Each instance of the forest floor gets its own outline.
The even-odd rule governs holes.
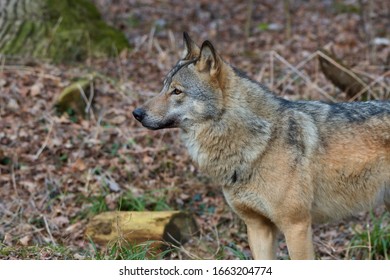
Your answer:
[[[282,1],[253,1],[253,6],[248,9],[249,1],[154,1],[96,0],[106,20],[124,31],[133,48],[111,59],[89,59],[83,64],[57,65],[41,62],[14,63],[4,57],[0,66],[0,259],[84,259],[101,257],[104,248],[95,249],[93,244],[84,234],[86,224],[95,214],[109,210],[181,210],[194,213],[202,234],[165,257],[169,259],[224,259],[251,258],[245,226],[226,204],[220,186],[198,171],[181,143],[178,130],[149,131],[142,127],[132,116],[133,109],[160,90],[164,76],[174,64],[182,50],[182,32],[186,31],[200,44],[207,39],[211,40],[225,60],[246,72],[251,77],[267,85],[278,95],[291,100],[304,99],[331,101],[350,100],[325,78],[318,66],[317,50],[327,48],[375,88],[375,98],[386,99],[390,93],[389,55],[390,4],[386,1],[295,1],[286,9]],[[381,259],[390,258],[389,216],[382,206],[369,213],[360,213],[351,218],[332,223],[314,226],[314,243],[317,257],[323,259],[368,258]],[[94,104],[86,118],[56,114],[53,107],[61,90],[77,78],[86,77],[95,74],[94,84],[90,91],[94,96]],[[277,258],[288,259],[286,241],[280,236]]]

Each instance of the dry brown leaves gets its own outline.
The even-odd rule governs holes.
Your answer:
[[[283,78],[287,70],[285,65],[275,65],[275,69],[270,69],[270,50],[277,52],[294,66],[318,49],[327,45],[341,58],[357,69],[376,77],[384,73],[390,46],[370,44],[374,38],[388,36],[390,26],[386,1],[375,1],[371,11],[364,5],[362,13],[339,12],[332,1],[293,1],[290,7],[291,23],[284,10],[282,2],[268,1],[255,2],[252,14],[250,33],[247,38],[244,31],[248,18],[247,1],[197,1],[125,1],[95,0],[101,7],[106,19],[125,31],[134,48],[120,54],[115,59],[91,60],[84,66],[55,66],[40,64],[33,66],[11,65],[5,60],[0,67],[0,241],[9,246],[57,244],[70,248],[75,254],[75,258],[90,247],[89,241],[83,236],[84,226],[94,211],[118,209],[122,196],[129,193],[136,197],[147,197],[163,201],[172,208],[194,212],[203,232],[200,240],[192,240],[182,252],[171,255],[172,258],[238,258],[232,251],[239,250],[250,256],[244,225],[226,206],[220,188],[198,172],[181,145],[177,130],[151,132],[139,126],[131,115],[133,109],[160,89],[163,76],[174,63],[180,52],[182,31],[188,31],[199,44],[206,39],[211,39],[225,59],[271,87],[286,98],[323,98],[306,84],[290,78],[278,86],[276,81]],[[71,120],[68,116],[57,116],[53,110],[54,101],[59,92],[76,77],[80,77],[95,71],[99,72],[94,89],[96,103],[88,119]],[[365,218],[361,217],[352,222],[347,221],[315,228],[315,245],[320,258],[345,258],[346,244],[352,235],[351,224],[365,223]],[[339,101],[344,97],[333,88],[326,88],[328,84],[312,64],[302,69],[302,73],[309,75],[316,73],[318,85],[323,86]],[[279,258],[287,258],[287,251],[285,241],[280,239]],[[153,203],[146,204],[147,209],[155,207]],[[291,35],[285,31],[290,23]]]

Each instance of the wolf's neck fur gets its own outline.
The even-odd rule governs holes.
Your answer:
[[[272,117],[268,116],[270,113],[270,107],[277,107],[275,97],[266,92],[264,88],[252,81],[236,77],[232,82],[243,84],[228,87],[231,88],[241,88],[242,92],[235,92],[227,90],[225,93],[225,111],[221,118],[195,125],[190,129],[183,132],[182,137],[187,148],[194,161],[198,163],[200,169],[216,179],[221,183],[228,185],[234,185],[236,182],[241,184],[247,182],[251,177],[253,168],[247,165],[252,165],[264,152],[269,141],[272,135]],[[259,103],[263,103],[264,107],[263,112],[258,112],[254,110],[259,108]]]

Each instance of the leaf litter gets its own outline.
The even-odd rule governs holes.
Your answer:
[[[373,1],[371,7],[364,1],[291,1],[289,10],[292,17],[288,17],[282,2],[262,1],[253,5],[253,10],[249,15],[246,1],[195,2],[188,1],[155,1],[95,0],[106,20],[124,31],[133,49],[120,53],[116,58],[88,60],[85,65],[54,65],[39,63],[32,65],[8,63],[6,57],[0,69],[0,244],[0,257],[8,259],[39,258],[43,259],[86,258],[93,257],[93,245],[84,235],[85,225],[92,216],[102,211],[119,209],[122,197],[132,197],[142,202],[147,210],[155,209],[157,201],[162,200],[171,208],[194,213],[201,230],[201,237],[190,241],[187,245],[166,256],[171,259],[199,258],[204,259],[226,259],[251,258],[244,224],[229,208],[225,202],[220,186],[198,171],[181,143],[178,130],[149,131],[140,126],[132,117],[132,110],[159,91],[164,76],[180,55],[182,44],[182,32],[187,31],[197,42],[210,38],[225,59],[271,88],[279,95],[289,99],[326,99],[315,87],[320,87],[337,101],[345,101],[345,95],[337,90],[319,71],[318,65],[314,60],[293,71],[286,64],[272,58],[271,50],[292,65],[297,65],[320,48],[328,47],[356,71],[364,74],[372,80],[382,76],[377,85],[382,98],[387,98],[389,93],[389,76],[386,72],[389,61],[389,46],[380,42],[389,35],[389,6],[383,1]],[[342,259],[348,257],[348,247],[357,229],[365,229],[372,221],[368,213],[361,213],[351,218],[324,225],[314,226],[314,243],[318,257],[325,259]],[[85,119],[57,115],[53,107],[60,92],[74,80],[92,74],[96,75],[94,90],[95,102]],[[286,241],[280,237],[277,258],[288,259]],[[375,217],[381,217],[385,211],[382,206],[374,211]],[[309,78],[310,83],[304,82],[296,74]],[[350,5],[360,8],[359,12],[347,9]],[[383,222],[383,226],[388,226],[388,216]],[[35,248],[26,252],[22,248]],[[246,33],[249,16],[251,20]]]

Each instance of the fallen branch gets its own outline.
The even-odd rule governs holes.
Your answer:
[[[119,238],[123,238],[128,241],[134,243],[139,243],[152,240],[159,241],[165,241],[177,245],[181,245],[188,241],[192,236],[198,233],[198,227],[193,217],[189,214],[177,211],[139,212],[127,211],[129,212],[104,212],[94,217],[87,226],[85,234],[96,243],[104,245],[111,241],[115,241]]]

